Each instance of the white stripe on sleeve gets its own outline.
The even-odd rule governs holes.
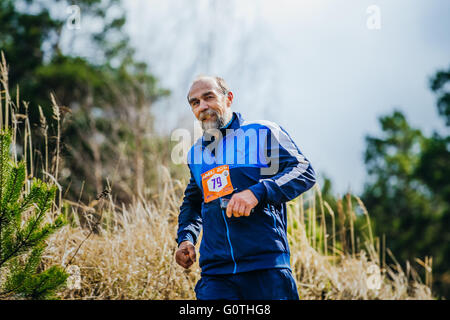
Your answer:
[[[245,121],[243,122],[242,126],[256,123],[265,126],[269,128],[279,143],[283,148],[287,150],[290,155],[296,158],[299,164],[287,173],[278,178],[275,182],[278,186],[282,186],[292,180],[297,178],[301,175],[308,169],[309,163],[304,156],[300,154],[290,138],[281,128],[280,126],[273,122],[265,120],[260,120],[256,121],[251,121],[253,122]],[[266,180],[270,180],[268,179],[261,179],[261,181]]]

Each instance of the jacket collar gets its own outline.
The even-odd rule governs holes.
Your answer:
[[[241,114],[237,112],[233,112],[232,119],[229,124],[228,124],[222,128],[221,129],[222,133],[225,135],[226,132],[223,132],[227,129],[239,129],[244,120],[243,119]]]

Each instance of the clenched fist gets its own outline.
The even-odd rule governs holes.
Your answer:
[[[234,194],[230,200],[227,206],[226,214],[229,219],[232,215],[235,217],[245,216],[249,216],[252,209],[259,203],[252,191],[248,190],[244,190],[244,191]]]
[[[196,261],[196,254],[194,245],[189,241],[183,241],[179,246],[178,250],[176,252],[175,258],[177,263],[181,266],[187,269]]]

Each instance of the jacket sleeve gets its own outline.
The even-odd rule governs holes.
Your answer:
[[[180,212],[178,218],[178,228],[176,242],[177,240],[178,245],[182,242],[188,240],[195,244],[197,243],[198,236],[200,232],[202,225],[201,210],[203,199],[202,192],[196,183],[191,170],[191,177],[189,182],[185,190],[182,204],[180,208]]]
[[[308,190],[315,184],[316,180],[315,173],[311,165],[285,130],[276,124],[272,123],[268,126],[269,130],[266,141],[266,157],[270,167],[273,167],[273,173],[263,174],[260,182],[248,188],[253,192],[260,203],[264,201],[276,205],[291,200]]]

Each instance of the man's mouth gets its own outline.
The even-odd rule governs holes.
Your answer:
[[[213,114],[207,114],[201,117],[201,121],[204,121],[209,120],[214,117],[216,117],[216,115],[212,113]]]

